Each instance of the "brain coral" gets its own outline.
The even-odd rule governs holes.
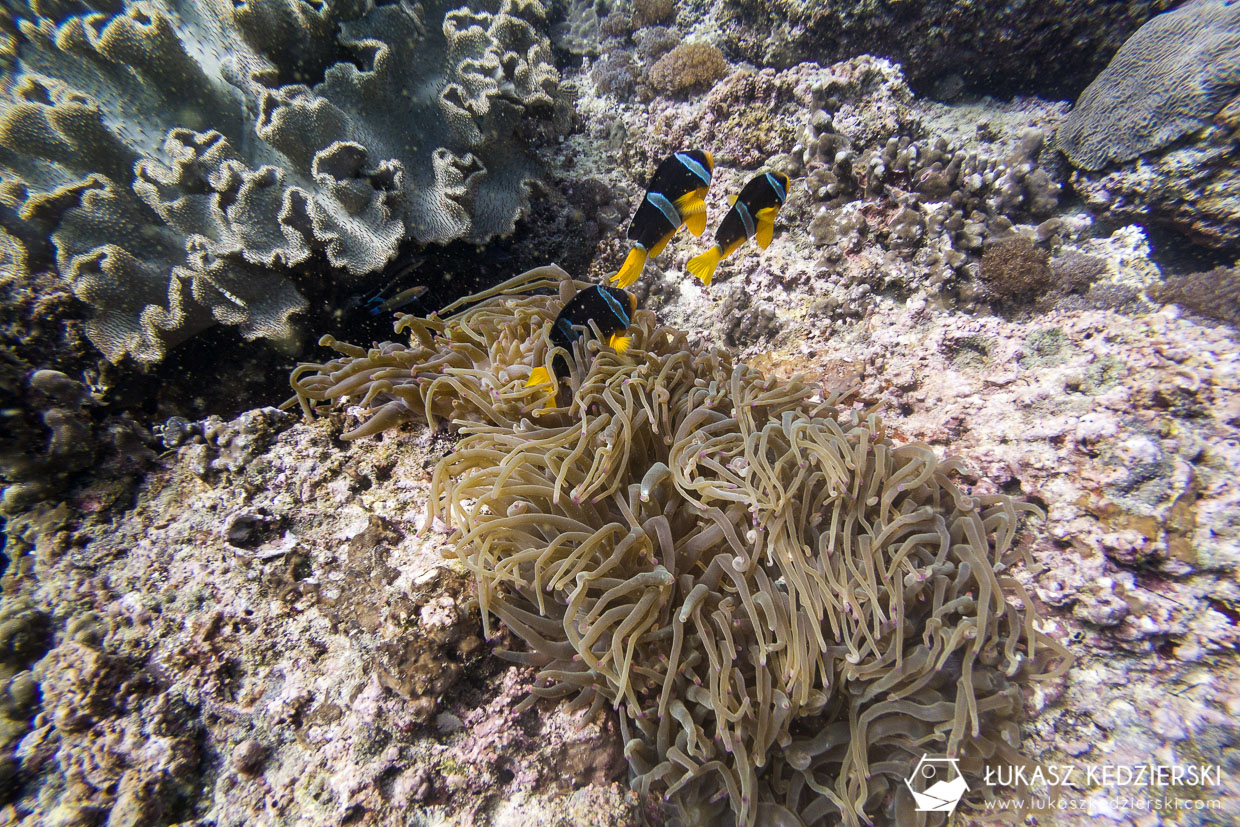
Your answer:
[[[433,472],[431,508],[452,526],[455,555],[475,576],[485,625],[493,613],[527,643],[529,651],[502,654],[540,671],[527,705],[541,698],[568,698],[572,707],[616,710],[635,789],[672,797],[684,823],[707,824],[729,807],[737,824],[920,823],[903,781],[923,753],[958,755],[964,773],[977,775],[983,762],[1020,762],[1021,683],[1062,675],[1071,660],[1064,649],[1037,629],[1031,599],[1009,572],[1021,505],[1004,496],[971,496],[956,479],[957,462],[940,460],[924,445],[895,443],[876,417],[844,409],[803,381],[774,381],[717,349],[701,349],[642,309],[634,315],[635,345],[622,356],[584,337],[576,343],[569,404],[541,414],[542,390],[524,386],[532,364],[551,364],[545,334],[560,305],[578,287],[556,268],[541,268],[480,296],[470,309],[446,320],[402,318],[411,345],[389,342],[368,350],[326,339],[342,356],[327,363],[298,367],[291,380],[304,406],[357,404],[369,414],[346,438],[370,435],[416,417],[458,428],[463,437]],[[539,286],[560,287],[560,297],[523,294]]]
[[[1075,166],[1093,171],[1161,148],[1204,125],[1240,92],[1240,4],[1232,0],[1191,0],[1174,10],[1158,15],[1145,24],[1119,50],[1111,62],[1085,90],[1059,130],[1056,141]]]
[[[373,4],[359,0],[144,1],[127,3],[116,14],[98,12],[19,20],[15,70],[5,87],[0,129],[0,225],[35,258],[53,256],[62,275],[95,311],[87,335],[109,357],[157,361],[169,346],[214,323],[236,324],[247,338],[294,339],[290,318],[306,303],[293,284],[299,266],[321,260],[334,278],[355,280],[384,266],[405,237],[427,244],[463,239],[479,242],[511,232],[538,170],[516,133],[519,122],[532,112],[558,116],[558,75],[550,63],[542,7],[534,0],[479,0],[455,9],[449,2]],[[49,236],[55,250],[37,248]],[[36,4],[44,12],[62,4]]]

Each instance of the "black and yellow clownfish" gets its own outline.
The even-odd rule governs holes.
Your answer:
[[[689,260],[686,268],[706,286],[710,285],[716,268],[720,261],[733,253],[750,238],[755,238],[760,249],[766,249],[773,238],[774,219],[787,197],[791,180],[780,172],[762,172],[750,179],[737,195],[730,197],[731,209],[724,217],[715,233],[716,245],[709,250]]]
[[[710,184],[714,163],[711,153],[701,150],[692,150],[675,153],[661,162],[648,184],[646,194],[631,220],[626,237],[635,243],[618,273],[611,277],[612,284],[621,288],[631,285],[640,275],[649,256],[657,256],[680,228],[685,225],[696,236],[700,236],[706,227],[706,205],[704,200]]]
[[[557,316],[548,334],[549,344],[571,350],[572,345],[582,334],[592,320],[609,346],[619,353],[627,352],[633,338],[627,332],[637,305],[637,297],[626,291],[612,287],[595,285],[581,291],[566,303]],[[546,366],[534,367],[526,383],[527,387],[542,384],[551,384],[547,407],[553,407],[559,381],[569,375],[569,367],[562,355],[556,355],[551,363],[557,379],[553,384]]]

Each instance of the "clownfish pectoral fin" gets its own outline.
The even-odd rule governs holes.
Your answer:
[[[685,225],[691,234],[696,237],[700,237],[706,228],[707,220],[707,216],[704,208],[699,212],[685,216]]]
[[[766,249],[771,242],[773,237],[774,223],[775,216],[778,212],[778,208],[768,208],[757,211],[756,218],[755,240],[761,249]]]
[[[526,383],[526,387],[531,387],[539,385],[551,383],[550,374],[545,366],[541,366],[532,369]]]
[[[727,196],[727,203],[732,206],[738,199],[738,194],[731,194]]]
[[[619,354],[624,354],[631,346],[634,340],[634,337],[623,332],[619,332],[612,335],[609,339],[609,346]]]
[[[609,279],[615,286],[622,289],[627,287],[637,280],[643,269],[648,256],[647,250],[639,245],[635,245],[630,251],[619,271]]]
[[[684,221],[684,224],[694,236],[700,236],[706,227],[706,213],[707,207],[700,190],[696,190],[681,197],[674,202],[677,209]]]
[[[699,279],[705,287],[709,287],[713,278],[713,274],[718,264],[724,258],[720,246],[716,245],[707,251],[689,260],[686,266],[689,272]]]
[[[549,373],[545,366],[533,368],[526,383],[526,387],[530,387],[542,385],[548,385],[546,392],[547,398],[542,410],[548,410],[554,407],[558,390],[557,384],[553,382]]]

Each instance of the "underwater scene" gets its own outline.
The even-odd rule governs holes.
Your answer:
[[[1240,0],[0,0],[0,824],[27,827],[499,827],[923,827],[1240,825]]]

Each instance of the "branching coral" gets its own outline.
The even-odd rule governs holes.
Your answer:
[[[958,462],[938,460],[927,446],[891,441],[878,417],[845,409],[804,381],[778,382],[714,349],[695,348],[681,331],[660,326],[648,310],[634,314],[634,347],[621,356],[585,336],[577,342],[568,402],[541,415],[542,394],[524,384],[532,364],[549,364],[544,335],[563,298],[517,292],[556,284],[557,271],[545,267],[499,287],[468,310],[445,320],[404,318],[398,326],[413,333],[411,346],[389,343],[367,350],[327,340],[343,355],[328,364],[300,366],[291,379],[304,407],[357,400],[367,419],[345,437],[358,438],[421,417],[459,429],[462,439],[434,471],[430,508],[452,526],[456,557],[475,575],[486,628],[493,613],[528,644],[530,651],[504,655],[540,670],[529,704],[539,698],[571,698],[570,707],[616,708],[636,789],[674,798],[696,824],[727,802],[737,823],[860,823],[883,812],[903,825],[917,819],[902,780],[923,752],[957,755],[965,773],[977,773],[983,761],[1020,761],[1021,683],[1062,675],[1071,659],[1064,648],[1035,628],[1036,611],[1008,568],[1022,505],[1004,496],[972,496],[955,481]]]
[[[868,237],[900,258],[927,264],[925,281],[917,286],[938,290],[957,275],[976,277],[979,256],[990,243],[1007,235],[1015,222],[1037,224],[1038,243],[1070,233],[1066,222],[1053,218],[1061,193],[1060,171],[1047,161],[1044,130],[1035,126],[1006,131],[1002,140],[964,140],[951,126],[952,118],[937,121],[909,103],[912,97],[899,68],[884,60],[865,56],[834,65],[811,89],[817,106],[790,158],[795,178],[803,174],[806,187],[817,204],[808,228],[828,262],[839,262],[847,252],[857,252]]]

